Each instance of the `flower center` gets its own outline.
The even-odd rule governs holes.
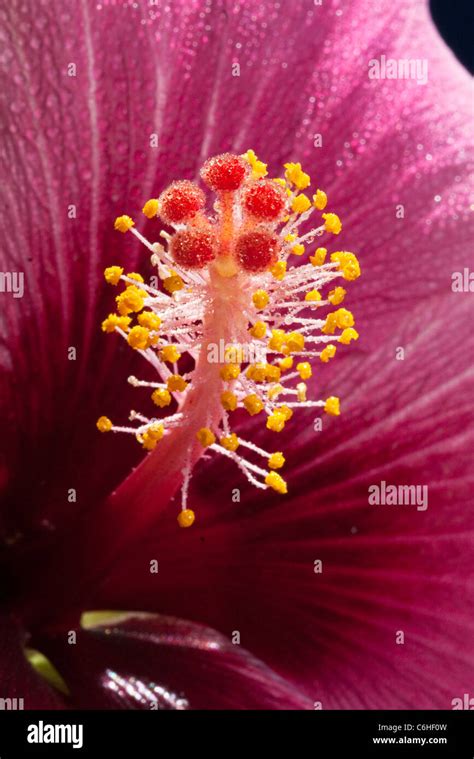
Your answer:
[[[114,228],[123,233],[130,231],[150,252],[156,274],[147,284],[141,276],[114,265],[105,269],[105,279],[110,285],[125,284],[117,299],[117,313],[109,314],[101,326],[104,332],[116,332],[156,370],[156,382],[129,377],[130,385],[148,390],[157,415],[130,412],[131,426],[117,426],[104,416],[97,421],[98,430],[133,434],[146,451],[154,451],[163,439],[184,426],[189,430],[189,445],[184,455],[179,526],[188,527],[195,521],[194,511],[188,507],[188,489],[194,464],[204,448],[234,461],[252,486],[287,493],[287,484],[278,472],[285,463],[282,451],[270,452],[239,436],[232,428],[232,415],[238,408],[253,416],[262,415],[270,435],[282,431],[297,409],[314,409],[336,416],[341,412],[337,396],[322,400],[309,397],[314,359],[327,363],[336,353],[336,342],[345,345],[358,338],[351,312],[340,306],[347,292],[342,286],[327,287],[337,279],[354,280],[361,274],[356,255],[346,251],[334,251],[326,262],[327,250],[314,242],[325,233],[339,235],[342,226],[338,215],[323,212],[321,223],[303,234],[299,228],[316,211],[324,211],[328,196],[318,189],[311,199],[303,192],[311,182],[299,163],[286,163],[283,178],[268,179],[266,165],[250,150],[244,155],[225,154],[209,159],[200,171],[203,182],[217,195],[212,214],[205,213],[206,197],[200,186],[186,180],[174,182],[158,198],[147,201],[142,211],[149,220],[157,216],[174,230],[173,234],[160,231],[162,242],[152,243],[137,230],[130,216],[117,217]],[[291,262],[304,256],[308,259],[295,267]]]

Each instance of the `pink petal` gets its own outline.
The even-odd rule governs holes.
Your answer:
[[[312,126],[328,138],[319,154],[319,176],[332,178],[328,189],[336,207],[344,208],[347,221],[343,233],[330,245],[360,251],[364,276],[350,287],[348,305],[353,308],[363,337],[337,368],[318,373],[327,377],[327,395],[334,389],[349,401],[356,388],[368,392],[376,358],[386,366],[384,385],[390,393],[382,412],[377,404],[376,414],[387,413],[386,406],[404,403],[404,395],[396,393],[401,379],[393,352],[412,324],[423,326],[437,319],[435,295],[447,294],[438,307],[446,309],[445,333],[439,335],[449,364],[463,356],[462,344],[454,331],[457,320],[443,303],[450,292],[452,271],[462,270],[468,258],[468,241],[472,233],[465,221],[469,212],[467,147],[469,115],[469,78],[439,40],[421,5],[407,16],[400,7],[387,3],[366,25],[361,2],[344,11],[341,17],[327,10],[322,28],[328,53],[316,52],[296,16],[304,10],[293,9],[290,28],[305,36],[306,43],[295,47],[303,52],[299,70],[302,88],[285,86],[286,70],[267,74],[272,82],[255,102],[247,125],[248,108],[238,109],[242,133],[259,123],[263,156],[276,142],[279,155],[281,140],[266,92],[278,101],[280,91],[286,91],[285,114],[295,112],[302,118],[300,130],[294,133],[304,143],[286,154],[315,163],[315,149],[308,143]],[[141,518],[153,517],[165,503],[160,497],[150,500],[148,493],[163,487],[158,449],[145,487],[142,467],[131,475],[104,512],[112,542],[127,541],[135,527],[143,531],[145,524],[128,519],[133,490],[133,503]],[[382,53],[387,56],[429,59],[429,81],[425,87],[410,81],[365,80],[368,59]],[[217,87],[218,107],[227,114],[221,128],[231,132],[235,113],[232,89]],[[322,92],[326,100],[320,114],[309,117],[309,91]],[[355,33],[352,22],[357,23],[357,51],[344,48],[344,40]],[[285,28],[273,54],[284,62]],[[307,82],[304,75],[312,52],[321,65],[312,66]],[[360,423],[367,424],[372,414],[363,403]],[[344,441],[354,435],[354,430],[341,425]],[[336,40],[345,54],[334,63]],[[438,380],[426,366],[423,382]],[[395,218],[398,204],[404,204],[405,218]],[[333,439],[325,434],[322,445],[329,449]],[[261,427],[261,421],[251,421],[246,429]],[[380,436],[385,440],[388,428],[380,426]],[[266,122],[267,112],[271,113],[273,128]],[[268,435],[258,433],[260,439],[268,444]],[[310,460],[305,477],[313,470]],[[452,307],[462,306],[455,297]],[[165,450],[163,467],[170,454]],[[381,391],[377,384],[371,395]],[[420,300],[424,304],[412,313]],[[292,460],[299,460],[296,449]],[[219,467],[231,473],[223,463]]]
[[[472,367],[465,365],[470,346],[469,301],[454,294],[432,301],[433,324],[419,332],[418,326],[426,316],[426,306],[421,305],[398,325],[396,342],[405,347],[405,361],[394,361],[394,346],[380,343],[362,364],[359,356],[333,378],[348,399],[342,417],[324,423],[324,432],[313,432],[310,422],[292,428],[293,441],[285,474],[290,486],[289,496],[263,495],[241,484],[229,466],[217,473],[211,461],[201,468],[190,494],[198,518],[193,530],[176,535],[173,523],[164,513],[151,532],[122,556],[96,597],[94,603],[135,604],[142,608],[160,608],[207,622],[227,634],[239,628],[243,644],[286,677],[294,677],[313,700],[322,700],[324,708],[451,708],[451,700],[469,690],[474,674],[471,615],[473,530],[467,515],[472,512],[470,471],[473,440]],[[373,506],[368,503],[368,487],[383,480],[390,484],[428,484],[429,504],[425,512],[413,506]],[[446,323],[452,318],[458,327],[448,347],[442,348]],[[160,572],[155,577],[145,571],[146,561],[159,556]],[[241,488],[241,503],[232,503],[232,490]],[[323,561],[323,573],[314,573],[314,561]],[[396,631],[404,632],[405,644],[396,644]]]
[[[380,297],[388,286],[394,297],[384,298],[384,312],[406,309],[408,299],[439,288],[454,267],[465,263],[468,237],[461,224],[466,209],[462,164],[469,104],[467,77],[439,40],[422,3],[384,1],[371,10],[368,24],[366,2],[354,2],[344,8],[329,2],[313,7],[296,4],[279,9],[253,2],[236,3],[232,13],[210,13],[201,2],[132,8],[84,3],[65,8],[62,3],[12,3],[4,16],[6,86],[2,90],[6,126],[2,161],[11,182],[2,188],[9,218],[4,230],[2,270],[25,270],[26,292],[23,300],[4,298],[8,339],[2,353],[5,386],[2,391],[10,441],[0,479],[7,487],[5,532],[47,534],[49,524],[60,526],[80,506],[64,509],[63,492],[80,480],[82,501],[92,506],[128,473],[141,454],[126,441],[112,443],[98,436],[93,422],[101,412],[123,419],[136,398],[124,379],[137,369],[137,357],[117,349],[117,342],[102,335],[98,327],[113,298],[100,286],[103,264],[126,260],[131,270],[143,255],[134,242],[114,234],[111,223],[118,212],[138,213],[144,199],[159,192],[173,177],[196,175],[201,161],[211,152],[255,146],[276,170],[288,158],[302,159],[329,192],[331,204],[342,212],[346,228],[337,243],[361,252],[365,276],[351,297],[364,330],[380,329]],[[366,73],[369,59],[379,55],[429,58],[429,81],[425,87],[410,81],[370,81]],[[395,220],[395,204],[406,204],[406,220]],[[68,346],[77,347],[77,361],[66,361]],[[323,148],[313,148],[314,133],[323,134]],[[231,64],[241,63],[241,77],[231,77]],[[159,149],[150,148],[150,134],[159,134]],[[77,206],[77,219],[67,219],[68,205]],[[416,251],[416,262],[404,258],[400,251]],[[23,461],[29,461],[29,481],[22,476]],[[89,476],[77,476],[78,459]],[[71,62],[76,66],[76,76],[67,76]]]
[[[75,708],[173,709],[311,709],[313,703],[238,645],[232,645],[228,639],[211,629],[175,618],[136,613],[89,630],[77,630],[76,646],[69,645],[64,633],[52,639],[46,639],[44,645],[67,681]]]
[[[28,295],[21,303],[5,300],[9,340],[2,352],[8,386],[2,396],[12,432],[5,472],[11,483],[7,525],[69,521],[63,494],[72,481],[80,482],[82,510],[99,537],[114,529],[115,549],[126,537],[134,516],[134,502],[124,498],[114,517],[95,502],[128,472],[134,455],[117,446],[107,461],[110,442],[98,438],[92,424],[98,413],[122,413],[135,402],[118,380],[135,370],[132,356],[123,365],[93,330],[108,306],[97,303],[101,265],[117,259],[116,246],[132,268],[139,251],[129,241],[107,236],[112,217],[160,190],[172,177],[196,175],[200,161],[210,153],[253,146],[274,169],[287,158],[303,160],[329,194],[345,225],[336,246],[360,251],[364,275],[349,296],[365,340],[332,375],[351,416],[328,427],[313,450],[292,450],[289,472],[295,471],[294,500],[260,502],[230,469],[209,464],[195,483],[195,501],[201,527],[178,535],[170,511],[156,522],[161,531],[150,548],[132,546],[97,595],[133,603],[203,620],[226,632],[241,625],[243,644],[294,677],[329,706],[447,705],[472,679],[472,655],[465,645],[467,582],[471,569],[463,545],[471,541],[460,506],[466,498],[467,361],[464,303],[449,297],[451,273],[467,265],[467,170],[468,78],[429,25],[424,4],[381,2],[376,7],[357,1],[343,8],[329,2],[313,9],[298,3],[279,9],[247,1],[234,12],[201,19],[202,4],[173,4],[149,25],[140,25],[142,9],[47,4],[43,10],[14,3],[6,21],[10,42],[6,61],[15,87],[3,88],[9,133],[3,161],[14,183],[4,200],[11,213],[3,248],[9,255],[1,270],[27,266]],[[364,499],[374,473],[402,483],[440,477],[427,515],[383,512],[377,520]],[[423,87],[411,81],[368,81],[367,61],[380,55],[429,59],[429,82]],[[312,562],[321,555],[332,568],[322,577],[315,595]],[[144,568],[158,549],[165,568],[154,582]],[[90,584],[102,554],[81,548],[91,575],[80,574]],[[391,362],[398,344],[414,350],[412,363]],[[64,208],[78,203],[78,224],[70,228]],[[64,73],[69,58],[77,62],[79,76],[69,82]],[[407,645],[392,649],[395,629],[406,629]],[[148,147],[149,134],[157,129],[161,138],[157,157]],[[231,80],[229,70],[233,55],[240,57],[242,75]],[[68,345],[78,346],[78,363],[64,360]],[[240,507],[229,500],[233,486],[243,488]],[[40,43],[48,22],[56,31],[46,47]],[[195,594],[181,598],[183,581],[195,583]],[[323,148],[313,148],[314,133],[323,134]],[[405,205],[405,219],[394,217],[398,204]],[[155,508],[161,510],[159,483]]]

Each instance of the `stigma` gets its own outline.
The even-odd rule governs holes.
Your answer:
[[[283,452],[273,450],[273,438],[291,424],[296,412],[340,415],[339,397],[315,398],[315,369],[318,363],[323,366],[359,337],[352,312],[342,306],[346,293],[344,284],[360,277],[360,265],[354,253],[319,246],[320,237],[334,238],[342,231],[340,216],[327,209],[328,197],[321,188],[309,193],[311,178],[298,163],[286,163],[281,177],[268,178],[267,166],[250,150],[242,155],[224,154],[208,159],[200,171],[203,187],[188,180],[176,180],[157,197],[147,200],[142,210],[145,217],[167,226],[172,232],[160,230],[158,242],[152,242],[140,232],[131,216],[123,215],[115,219],[115,230],[135,236],[151,254],[151,263],[157,273],[147,281],[137,272],[126,273],[122,265],[109,266],[103,273],[108,284],[122,288],[116,297],[117,309],[103,320],[102,331],[119,335],[153,367],[154,381],[128,377],[129,384],[148,395],[143,413],[131,410],[127,425],[117,425],[104,415],[97,422],[98,431],[130,433],[150,456],[177,428],[189,430],[187,449],[183,453],[181,500],[178,525],[189,528],[196,517],[187,500],[194,465],[203,451],[232,460],[254,488],[286,494],[289,487],[280,472],[286,462]],[[243,415],[260,418],[268,437],[268,450],[239,435],[234,419]]]

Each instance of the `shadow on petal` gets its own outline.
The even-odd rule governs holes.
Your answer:
[[[12,617],[3,616],[0,620],[0,695],[1,709],[27,709],[45,709],[54,710],[67,708],[67,704],[63,698],[55,689],[50,687],[37,673],[27,660],[24,649],[24,642],[25,636],[21,628]]]
[[[67,634],[45,637],[41,645],[66,679],[75,708],[169,709],[313,709],[312,702],[246,650],[210,628],[175,618],[135,612],[101,614],[104,620],[99,624],[100,613],[83,615],[83,628],[76,629],[76,645],[70,645]],[[87,617],[96,617],[92,623],[87,623]]]

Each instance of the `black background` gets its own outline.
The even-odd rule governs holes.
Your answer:
[[[474,0],[430,0],[430,6],[433,19],[441,35],[462,63],[470,72],[474,74]]]

